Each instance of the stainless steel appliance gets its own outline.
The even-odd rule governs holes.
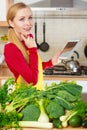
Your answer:
[[[83,75],[87,75],[87,66],[80,66],[81,69],[80,70],[75,72],[68,70],[65,66],[61,65],[57,66],[59,65],[57,65],[51,68],[46,69],[43,73],[45,75],[74,75],[72,76],[76,75],[79,76]]]
[[[69,41],[64,48],[65,49],[61,52],[63,52],[60,56],[60,62],[61,60],[60,64],[55,66],[51,68],[46,69],[43,73],[46,75],[87,75],[87,40],[83,39],[85,40],[77,40]]]
[[[73,56],[75,60],[76,60],[81,64],[79,65],[87,66],[87,39],[82,39],[80,40],[72,40],[68,42],[64,48],[63,47],[62,53],[59,58],[61,60],[66,60],[64,61],[70,60],[72,56]]]

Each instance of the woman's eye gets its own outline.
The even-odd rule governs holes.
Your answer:
[[[31,20],[33,19],[33,18],[32,16],[27,19]]]
[[[24,21],[24,18],[21,18],[18,20],[23,21]]]

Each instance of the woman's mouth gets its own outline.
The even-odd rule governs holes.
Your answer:
[[[29,32],[31,30],[31,26],[30,28],[24,28],[23,30],[27,32]]]

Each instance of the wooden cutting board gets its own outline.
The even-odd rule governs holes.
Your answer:
[[[39,128],[23,128],[23,130],[87,130],[87,128],[81,128],[83,127],[76,128],[69,127],[60,129],[54,128],[50,129],[44,128],[46,129],[41,128],[43,129]],[[16,130],[12,128],[12,129],[9,130]]]

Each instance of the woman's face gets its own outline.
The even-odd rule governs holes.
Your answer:
[[[30,32],[33,26],[32,13],[32,11],[27,7],[25,8],[24,8],[18,11],[16,14],[15,18],[14,18],[12,22],[11,20],[11,25],[14,29],[14,31],[15,31],[17,35],[24,34],[22,35],[27,36]]]

